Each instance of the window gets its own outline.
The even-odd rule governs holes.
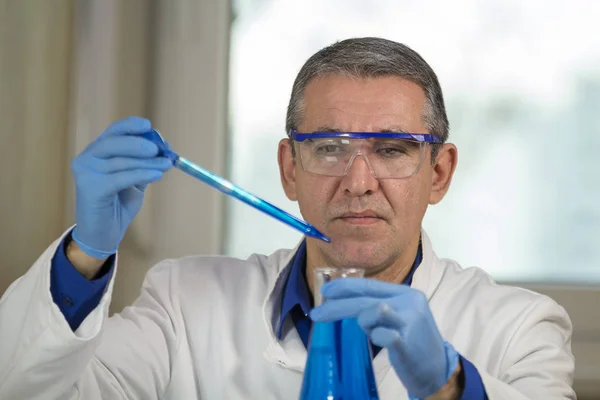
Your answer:
[[[600,282],[600,248],[597,236],[600,226],[600,191],[594,182],[599,169],[600,129],[600,35],[593,34],[594,15],[600,15],[600,5],[583,0],[564,8],[557,2],[508,3],[500,0],[438,2],[434,8],[430,2],[367,1],[238,1],[232,30],[230,108],[232,132],[230,159],[232,181],[299,216],[297,205],[286,199],[280,186],[276,159],[277,143],[284,135],[284,118],[293,80],[302,63],[319,48],[346,37],[368,35],[381,36],[408,44],[430,63],[438,75],[444,91],[451,125],[450,140],[459,146],[459,165],[451,189],[441,204],[429,208],[424,224],[439,255],[458,260],[463,266],[479,265],[499,280],[538,282]],[[243,258],[254,252],[270,253],[277,248],[295,246],[301,235],[237,201],[229,201],[226,252]]]

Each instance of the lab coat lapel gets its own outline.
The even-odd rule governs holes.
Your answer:
[[[286,343],[277,340],[276,333],[281,314],[281,304],[285,285],[291,269],[291,262],[296,253],[301,242],[292,250],[284,250],[277,252],[270,257],[269,256],[267,268],[271,268],[279,270],[278,275],[267,296],[263,305],[263,313],[264,325],[270,338],[269,344],[262,354],[269,362],[281,365],[286,368],[297,369],[301,367],[300,371],[303,371],[304,364],[301,360],[301,352],[294,350],[296,346],[291,339]],[[304,361],[306,358],[306,351],[304,348]],[[299,337],[300,346],[304,347]],[[284,344],[288,345],[286,349],[282,346]]]
[[[423,229],[422,231],[422,244],[423,258],[420,266],[416,270],[413,276],[411,287],[421,291],[425,294],[428,300],[430,300],[440,283],[443,275],[443,270],[440,261],[434,251],[429,237]]]

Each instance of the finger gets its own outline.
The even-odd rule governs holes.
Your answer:
[[[373,297],[382,298],[410,293],[413,289],[405,285],[398,284],[394,284],[373,279],[359,278],[345,278],[331,281],[323,285],[321,292],[323,296],[329,299],[359,297]]]
[[[369,336],[372,343],[380,347],[397,350],[401,349],[406,343],[399,332],[392,328],[384,327],[376,327],[371,331]]]
[[[358,314],[357,321],[359,325],[367,334],[370,334],[372,330],[378,327],[384,327],[394,329],[402,333],[406,325],[406,321],[403,319],[401,314],[384,301],[381,301],[373,307],[365,309]]]
[[[140,117],[135,116],[131,116],[120,120],[113,123],[100,135],[101,137],[123,135],[132,135],[145,133],[151,130],[152,128],[151,122],[147,119]]]
[[[349,318],[355,318],[364,310],[374,306],[382,300],[374,298],[352,298],[350,299],[328,299],[321,305],[311,310],[310,317],[315,321],[334,321]]]
[[[90,168],[96,172],[110,174],[123,171],[141,169],[152,169],[164,172],[170,169],[173,165],[172,161],[166,157],[148,158],[137,158],[115,157],[114,158],[104,159],[93,159],[90,163]]]
[[[94,142],[86,149],[85,153],[97,158],[105,159],[115,157],[150,158],[156,157],[159,153],[159,149],[157,145],[149,140],[138,137],[130,136],[116,136],[114,137],[108,137],[100,139]]]
[[[143,186],[161,179],[163,175],[162,171],[151,169],[139,169],[133,170],[123,171],[108,175],[109,183],[109,193],[117,194],[123,190],[133,187],[143,187]]]

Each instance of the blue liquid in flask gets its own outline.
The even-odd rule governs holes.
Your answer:
[[[299,400],[379,400],[372,364],[372,357],[369,343],[365,334],[355,318],[332,322],[315,322],[312,328],[302,387]],[[319,295],[322,284],[329,280],[351,276],[362,276],[362,270],[359,275],[353,273],[339,272],[345,269],[338,269],[328,268],[323,277],[323,270],[316,270],[315,305],[321,304],[322,300]]]
[[[344,391],[344,400],[375,400],[379,399],[372,364],[372,358],[371,347],[365,334],[355,318],[340,321],[341,337],[340,341],[341,347],[341,381]]]
[[[340,347],[336,338],[336,333],[339,333],[339,329],[340,321],[334,322],[315,322],[312,328],[308,356],[304,374],[303,384],[301,393],[300,400],[339,400],[343,399],[341,391],[342,388],[340,380]]]

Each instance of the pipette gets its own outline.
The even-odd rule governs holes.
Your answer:
[[[310,224],[294,216],[266,201],[258,197],[235,185],[229,181],[201,167],[172,151],[168,146],[158,131],[153,129],[153,130],[140,136],[151,141],[157,145],[162,155],[171,159],[175,167],[195,178],[200,180],[216,189],[245,203],[298,230],[308,236],[322,240],[329,243],[331,239],[323,234]]]

